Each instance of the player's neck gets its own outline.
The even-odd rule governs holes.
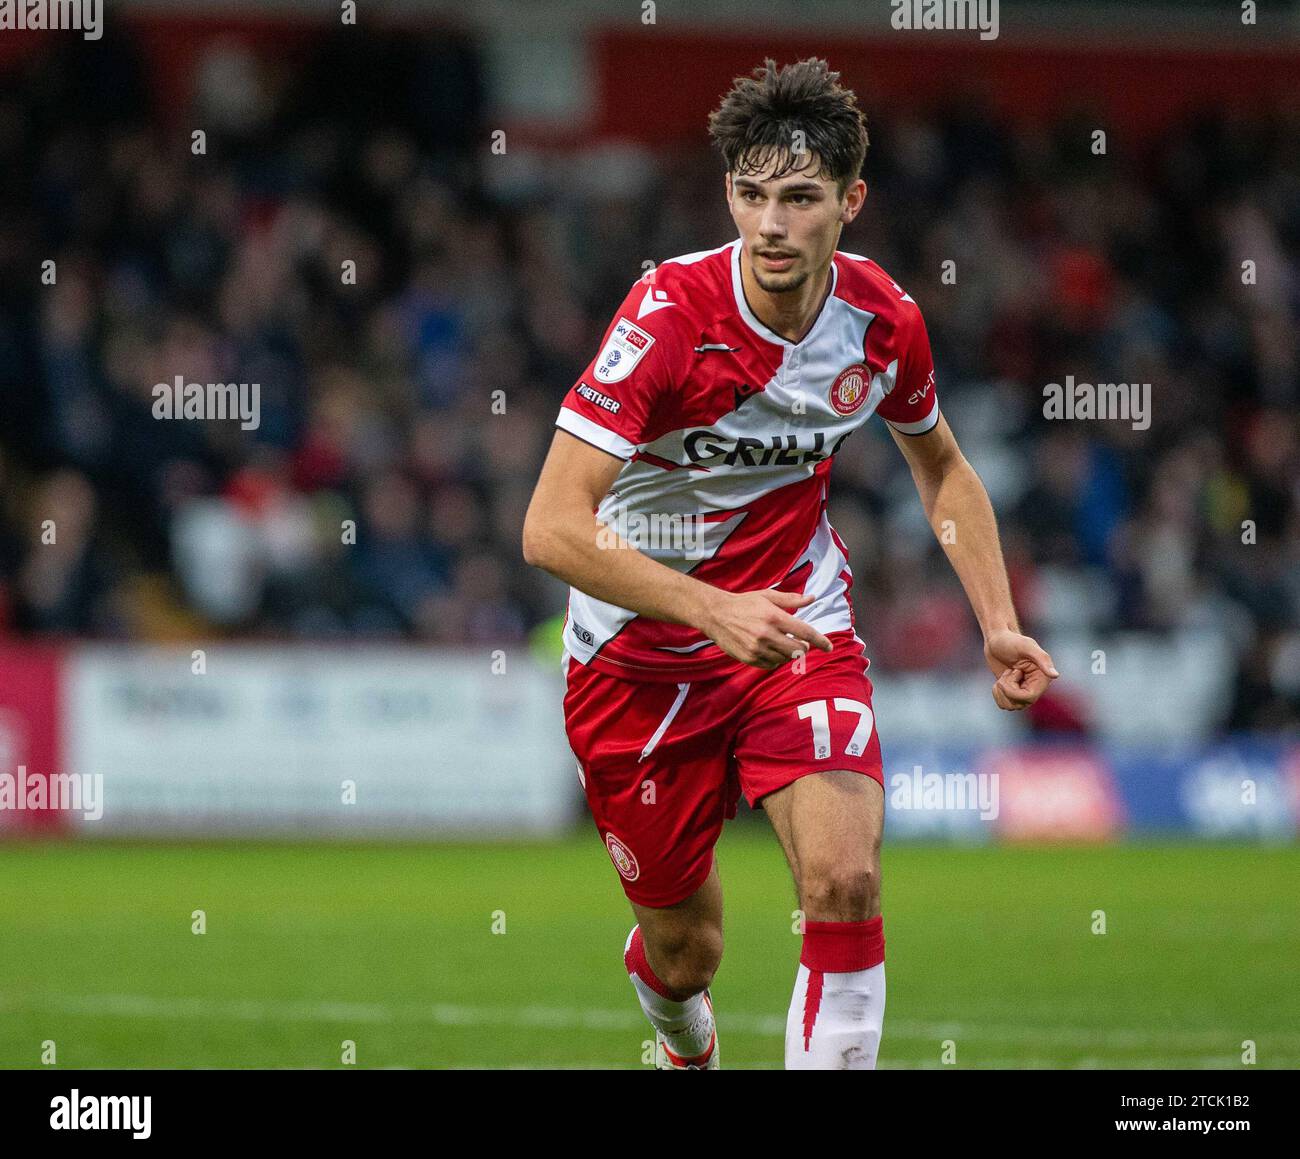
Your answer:
[[[796,344],[804,339],[814,323],[826,299],[831,283],[831,261],[809,278],[797,290],[774,294],[764,291],[757,283],[746,251],[742,247],[741,258],[741,280],[746,299],[755,316],[767,327],[788,341]]]

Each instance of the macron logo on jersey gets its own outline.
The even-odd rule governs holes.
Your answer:
[[[639,307],[637,316],[638,320],[659,309],[677,304],[669,300],[665,291],[650,285]]]
[[[619,316],[608,339],[596,359],[594,375],[602,384],[614,384],[626,378],[653,344],[655,338],[625,318]]]

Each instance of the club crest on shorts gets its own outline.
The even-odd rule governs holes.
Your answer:
[[[638,863],[635,857],[625,844],[611,832],[607,832],[605,839],[606,846],[615,867],[622,877],[628,881],[636,881],[640,872]]]
[[[654,337],[620,315],[595,361],[594,376],[600,383],[609,384],[618,382],[626,378],[653,344]]]
[[[841,415],[853,414],[865,401],[869,392],[871,378],[870,371],[863,363],[855,363],[841,371],[831,387],[829,397],[832,407]]]

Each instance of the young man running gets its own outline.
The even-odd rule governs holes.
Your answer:
[[[572,585],[565,631],[565,724],[594,819],[637,918],[623,955],[642,1008],[656,1031],[660,1069],[716,1069],[719,1057],[709,986],[722,956],[722,893],[713,851],[725,818],[734,816],[740,792],[767,813],[791,868],[804,918],[802,951],[786,1028],[787,1069],[874,1068],[883,1024],[885,989],[879,855],[884,811],[883,775],[863,642],[856,635],[847,549],[825,516],[831,462],[851,433],[875,415],[885,422],[910,467],[925,513],[946,551],[982,629],[997,707],[1015,711],[1034,703],[1057,673],[1044,649],[1019,631],[988,496],[939,411],[928,339],[917,304],[874,261],[836,249],[842,229],[863,207],[867,133],[855,97],[821,59],[807,59],[780,69],[770,60],[750,78],[738,78],[709,121],[710,134],[726,163],[725,194],[740,238],[722,247],[667,260],[636,283],[615,316],[599,352],[565,399],[523,530],[524,558]]]

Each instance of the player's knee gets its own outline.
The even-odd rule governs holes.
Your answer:
[[[828,863],[823,860],[800,865],[799,893],[806,918],[813,920],[846,921],[866,920],[879,910],[880,887],[878,863],[871,861]]]
[[[709,986],[721,961],[723,944],[721,930],[711,927],[702,927],[685,934],[670,936],[654,946],[654,968],[661,981],[675,993],[686,995],[699,993]]]

